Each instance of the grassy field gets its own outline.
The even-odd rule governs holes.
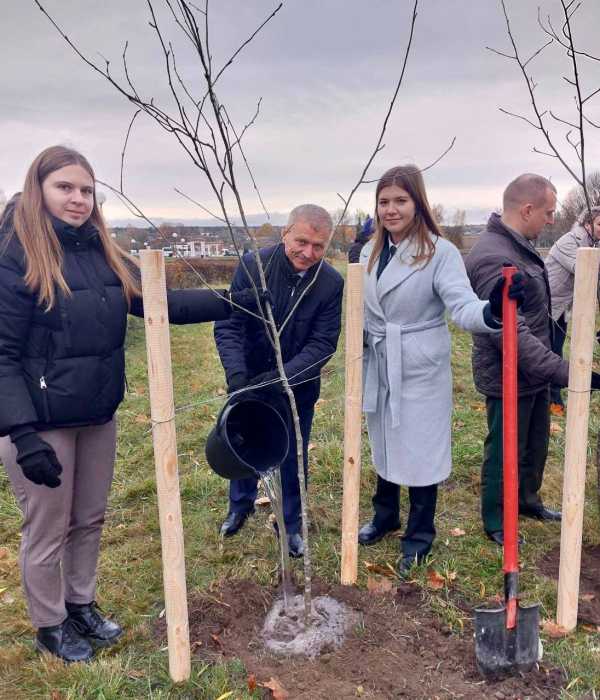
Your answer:
[[[245,670],[240,662],[214,667],[195,661],[190,682],[175,688],[168,679],[167,654],[153,636],[153,625],[163,609],[160,550],[143,333],[143,326],[135,319],[128,338],[127,373],[130,391],[119,412],[119,439],[116,471],[103,539],[99,571],[98,602],[127,629],[121,644],[100,654],[94,664],[66,667],[60,662],[41,660],[33,649],[33,636],[19,584],[18,557],[20,515],[4,472],[0,469],[0,698],[107,699],[122,698],[216,698],[232,690],[231,698],[260,697],[248,693]],[[240,536],[220,544],[217,529],[227,509],[227,484],[212,473],[204,460],[203,445],[221,404],[224,383],[210,325],[171,328],[176,406],[185,408],[177,414],[178,446],[189,593],[237,576],[268,584],[276,581],[277,572],[275,543],[264,510],[251,520]],[[466,614],[454,603],[460,598],[475,602],[502,591],[501,550],[483,537],[479,515],[478,483],[486,416],[482,398],[474,391],[470,369],[470,336],[453,328],[453,361],[455,381],[454,472],[441,491],[437,521],[439,533],[430,562],[450,583],[438,592],[423,588],[430,605],[459,634]],[[333,581],[339,577],[343,394],[343,343],[328,367],[312,433],[311,476],[312,545],[315,575]],[[545,640],[545,659],[565,669],[569,680],[564,697],[578,697],[600,687],[600,633],[582,629],[565,640]],[[543,618],[555,616],[556,584],[536,573],[536,560],[560,541],[559,527],[526,520],[520,523],[527,542],[522,549],[522,586],[528,600],[541,600]],[[565,421],[553,419],[560,426],[553,433],[543,492],[548,506],[560,506]],[[366,586],[365,559],[383,565],[396,562],[398,541],[390,538],[360,553],[359,586]],[[585,542],[598,543],[600,530],[594,490],[595,470],[590,469],[584,531]],[[370,497],[374,482],[365,437],[361,522],[371,517]],[[598,398],[593,399],[590,443],[595,444]],[[451,536],[454,528],[465,530],[464,536]],[[425,584],[425,571],[416,574]]]

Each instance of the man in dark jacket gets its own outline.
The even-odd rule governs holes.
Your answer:
[[[374,230],[374,224],[373,219],[368,215],[348,252],[348,263],[356,263],[360,262],[360,254],[363,247],[372,237]]]
[[[278,328],[283,328],[280,337],[285,373],[293,389],[298,409],[303,444],[305,474],[307,470],[307,450],[315,403],[320,393],[320,370],[335,352],[340,331],[343,279],[331,266],[322,260],[332,228],[331,216],[322,208],[309,203],[295,208],[291,213],[280,244],[260,250],[260,254],[273,304],[274,317]],[[229,319],[215,323],[215,338],[226,376],[229,393],[279,377],[274,352],[262,320],[246,313],[232,313]],[[284,517],[290,554],[297,557],[302,556],[301,515],[294,428],[289,418],[290,452],[281,466]],[[233,480],[230,485],[229,512],[221,528],[221,534],[226,537],[235,534],[253,511],[257,490],[257,479]],[[252,279],[258,284],[257,266],[253,254],[247,254],[235,273],[231,289],[235,291],[249,287]]]
[[[524,174],[509,184],[504,193],[502,215],[492,214],[485,231],[465,260],[468,274],[473,288],[480,298],[486,299],[501,273],[504,262],[513,265],[526,277],[527,298],[518,315],[518,441],[519,463],[519,511],[522,516],[543,520],[560,521],[561,513],[544,507],[539,493],[542,482],[549,441],[549,386],[551,382],[563,387],[568,384],[568,363],[552,351],[552,326],[549,284],[544,263],[532,244],[546,226],[553,222],[556,204],[556,190],[550,181],[538,175]],[[503,543],[502,520],[502,356],[501,335],[474,334],[472,359],[474,380],[477,389],[486,396],[487,419],[489,432],[485,440],[481,482],[481,504],[483,525],[488,537],[499,544]],[[594,375],[592,386],[599,381]]]

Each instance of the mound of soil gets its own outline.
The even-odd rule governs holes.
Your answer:
[[[600,625],[600,545],[583,547],[582,552],[579,595],[578,620],[587,624]],[[560,554],[560,547],[557,546],[545,555],[538,564],[540,573],[558,581]]]
[[[483,681],[476,670],[472,629],[467,627],[462,636],[452,634],[425,605],[419,587],[404,583],[393,593],[377,594],[351,587],[328,586],[319,582],[313,584],[314,596],[328,594],[361,614],[362,620],[350,633],[340,649],[323,654],[314,660],[272,657],[265,652],[260,636],[261,629],[276,592],[249,581],[227,581],[208,593],[200,592],[192,596],[189,603],[190,635],[194,654],[209,662],[239,657],[260,684],[274,677],[294,700],[335,700],[349,698],[461,698],[479,700],[483,697],[546,700],[559,697],[565,679],[559,670],[541,666],[527,675],[490,683]],[[156,633],[162,639],[166,638],[165,619],[157,621]],[[265,698],[273,697],[265,688]]]

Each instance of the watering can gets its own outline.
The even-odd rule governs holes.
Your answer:
[[[504,267],[503,310],[503,528],[504,535],[503,558],[505,605],[498,609],[480,608],[475,609],[475,644],[476,660],[479,671],[488,678],[495,678],[530,670],[539,659],[539,605],[520,606],[518,595],[518,432],[517,407],[517,334],[516,301],[508,298],[508,289],[517,270],[513,267]]]
[[[264,474],[280,466],[287,456],[289,448],[289,436],[286,424],[279,412],[268,403],[254,396],[250,398],[231,397],[225,404],[220,412],[215,425],[207,439],[205,451],[207,460],[212,469],[220,476],[227,479],[259,478]]]

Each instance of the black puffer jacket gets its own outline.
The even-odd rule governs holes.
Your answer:
[[[57,302],[49,312],[37,303],[37,296],[24,284],[25,262],[23,249],[12,229],[12,217],[9,211],[4,217],[0,235],[0,435],[5,435],[18,425],[31,424],[38,430],[104,423],[111,419],[124,395],[124,347],[128,309],[119,279],[106,262],[98,232],[90,223],[76,229],[55,219],[55,229],[64,250],[63,273],[72,295],[59,294]],[[169,320],[174,323],[195,322],[227,318],[231,306],[208,290],[174,290],[169,293]],[[137,298],[132,301],[131,313],[143,317],[142,299]]]
[[[343,279],[333,267],[323,262],[315,282],[299,304],[280,336],[285,371],[298,401],[304,404],[315,402],[320,392],[320,370],[335,352],[341,327],[341,309],[343,289]],[[215,323],[215,339],[228,381],[235,373],[244,373],[249,379],[260,373],[276,369],[274,351],[267,337],[264,322],[247,314],[234,311],[228,320]],[[275,322],[280,326],[299,297],[317,273],[319,264],[312,266],[299,281],[285,254],[283,244],[260,250],[269,289],[273,297]],[[251,283],[244,268],[241,264],[235,273],[231,288],[232,292],[249,287]],[[253,254],[246,254],[243,260],[254,280],[258,281],[257,269]]]
[[[560,386],[568,385],[568,363],[551,351],[553,327],[550,314],[551,300],[547,274],[543,260],[527,240],[504,225],[499,215],[493,213],[488,222],[487,228],[465,259],[466,268],[472,287],[481,299],[488,299],[491,290],[501,274],[503,262],[507,262],[517,267],[526,277],[526,300],[518,315],[518,396],[530,395],[545,388],[551,381]],[[489,397],[502,397],[502,335],[474,334],[472,360],[475,385],[480,392]]]

